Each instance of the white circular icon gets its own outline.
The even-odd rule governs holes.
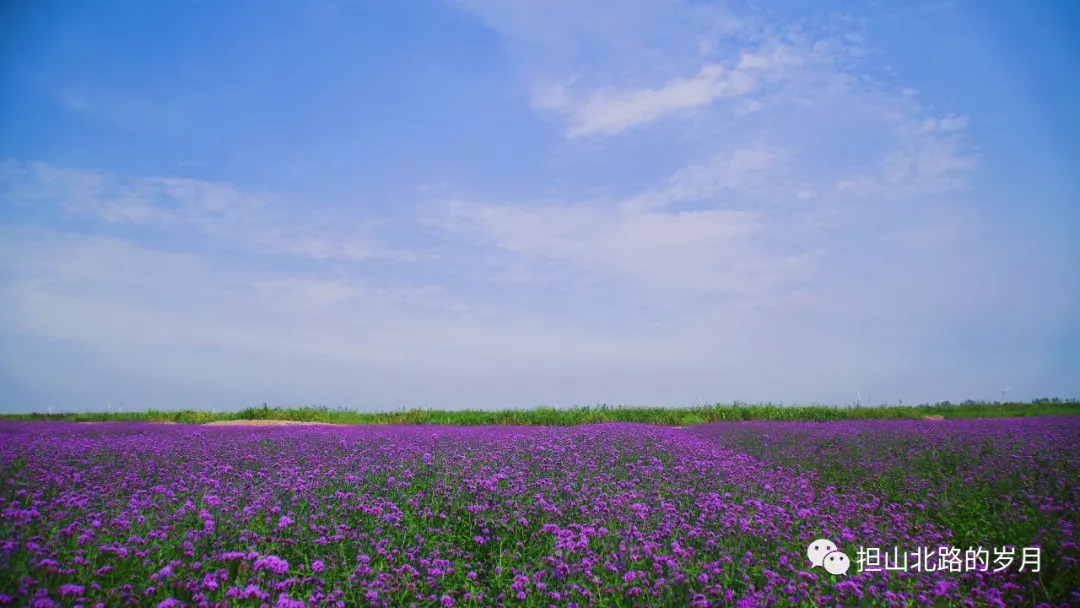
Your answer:
[[[826,555],[837,551],[837,547],[832,541],[825,539],[819,539],[812,542],[808,547],[807,552],[807,556],[814,567],[823,566],[823,561]]]
[[[823,565],[826,571],[834,575],[842,575],[846,574],[850,566],[850,560],[845,553],[838,551],[833,551],[824,556]]]

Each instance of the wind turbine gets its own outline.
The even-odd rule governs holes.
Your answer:
[[[1001,389],[1001,397],[1003,403],[1005,399],[1005,393],[1010,390],[1011,390],[1012,386],[1005,388]]]

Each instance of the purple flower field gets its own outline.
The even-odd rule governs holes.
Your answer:
[[[681,429],[622,423],[575,427],[302,427],[242,428],[141,424],[0,423],[0,605],[61,606],[832,606],[1080,606],[1080,456],[1080,417],[960,421],[856,421],[821,423],[721,423]],[[808,560],[807,546],[817,539],[830,539],[852,562],[847,574],[831,574]],[[867,548],[927,555],[918,567],[870,569]],[[959,548],[960,563],[947,559],[949,548]]]

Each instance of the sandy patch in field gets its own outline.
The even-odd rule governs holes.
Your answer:
[[[226,420],[222,421],[216,421],[203,424],[202,426],[276,426],[299,425],[321,425],[326,426],[335,425],[332,423],[295,421],[281,420]]]

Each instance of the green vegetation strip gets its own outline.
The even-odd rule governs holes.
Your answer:
[[[671,426],[683,426],[722,421],[749,420],[821,421],[863,419],[919,419],[930,416],[949,418],[991,418],[1069,415],[1080,415],[1080,400],[1055,398],[1023,402],[996,403],[968,401],[960,404],[943,403],[905,406],[843,407],[823,405],[797,406],[734,403],[682,408],[631,406],[585,406],[566,408],[540,407],[533,409],[477,410],[449,410],[416,409],[387,412],[361,412],[323,407],[284,408],[254,407],[234,412],[214,413],[197,410],[114,412],[0,414],[1,420],[90,422],[141,421],[198,424],[220,421],[245,420],[278,420],[360,425],[451,425],[466,426],[489,425],[568,426],[606,422],[632,422]]]

